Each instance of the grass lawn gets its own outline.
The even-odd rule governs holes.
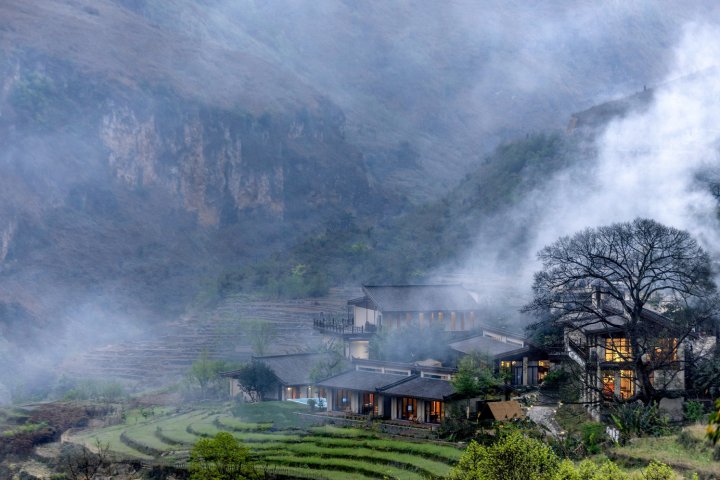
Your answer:
[[[674,435],[662,437],[651,437],[634,439],[626,445],[616,447],[608,452],[609,456],[618,458],[619,461],[629,461],[638,460],[645,463],[655,460],[665,463],[677,470],[682,470],[686,472],[696,472],[711,475],[715,478],[720,478],[720,462],[713,461],[713,447],[704,440],[704,426],[691,426],[684,429],[697,440],[697,444],[685,446],[678,442],[678,435]]]
[[[272,422],[274,428],[278,430],[282,430],[290,428],[297,428],[302,429],[306,428],[306,424],[299,417],[296,413],[310,413],[309,407],[305,405],[293,402],[279,402],[274,402],[244,403],[237,404],[231,409],[234,416],[240,418],[245,422],[255,423],[259,424]]]
[[[417,473],[388,465],[383,465],[365,462],[360,460],[328,458],[286,456],[271,456],[266,458],[266,461],[282,465],[299,466],[305,466],[308,468],[320,467],[318,468],[328,467],[332,469],[359,473],[380,478],[387,476],[399,480],[419,480],[424,477]]]

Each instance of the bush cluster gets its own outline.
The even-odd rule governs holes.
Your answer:
[[[449,480],[628,480],[671,480],[676,477],[671,468],[661,463],[654,462],[637,474],[628,474],[621,470],[616,464],[609,460],[599,465],[589,460],[584,460],[576,466],[571,460],[561,460],[545,442],[527,437],[517,431],[504,436],[497,442],[489,446],[483,446],[473,441],[462,456],[458,464],[450,473]]]
[[[638,403],[632,404],[621,404],[613,407],[610,415],[615,425],[621,433],[621,441],[626,441],[631,438],[646,436],[662,436],[670,433],[669,420],[667,416],[660,413],[659,408],[656,404],[646,405]]]

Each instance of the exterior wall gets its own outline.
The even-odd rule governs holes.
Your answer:
[[[354,325],[357,327],[365,326],[366,322],[374,325],[378,325],[378,317],[380,312],[376,310],[368,309],[357,306],[353,306],[354,321]]]
[[[358,341],[351,341],[349,347],[349,356],[358,359],[369,359],[369,341],[365,340],[360,340]]]
[[[478,314],[474,311],[414,311],[410,312],[386,312],[382,313],[382,324],[385,328],[392,329],[408,325],[415,325],[420,330],[428,328],[435,325],[442,324],[445,331],[468,331],[476,328],[478,321]],[[364,325],[365,320],[363,316],[359,321],[357,314],[366,315],[360,307],[356,307],[355,326]]]

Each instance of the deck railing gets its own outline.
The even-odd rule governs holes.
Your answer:
[[[354,325],[354,319],[351,315],[347,316],[335,315],[329,315],[321,314],[313,319],[313,326],[319,330],[329,333],[344,335],[374,333],[378,331],[378,327],[373,324],[367,324],[359,326]]]

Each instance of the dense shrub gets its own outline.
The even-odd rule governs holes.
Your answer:
[[[669,420],[666,416],[661,414],[657,405],[653,404],[648,406],[638,403],[617,405],[611,409],[611,417],[615,425],[621,433],[621,440],[625,441],[631,438],[645,436],[660,436],[670,434]]]
[[[699,422],[703,420],[705,416],[704,407],[702,403],[695,401],[686,401],[683,406],[683,414],[685,419],[690,422]]]
[[[250,451],[229,433],[225,432],[219,432],[212,438],[204,438],[198,441],[193,448],[190,455],[189,466],[192,480],[233,480],[257,477],[250,455]]]
[[[569,460],[561,461],[548,445],[539,440],[526,437],[516,432],[503,437],[491,446],[483,446],[474,441],[470,444],[457,465],[449,475],[449,480],[623,480],[671,480],[675,478],[673,471],[666,465],[654,462],[637,474],[628,474],[621,470],[616,464],[609,460],[599,465],[591,460],[584,460],[576,466]]]
[[[469,480],[473,479],[482,480],[525,480],[529,479],[542,480],[552,480],[559,467],[560,461],[549,446],[541,441],[528,438],[519,433],[511,433],[496,443],[487,447],[481,446],[476,442],[472,442],[456,467],[452,470],[449,479],[454,480]]]
[[[657,462],[653,461],[643,472],[644,480],[673,480],[675,477],[675,475],[671,468],[664,464]]]
[[[588,454],[595,454],[600,453],[602,443],[606,441],[605,425],[598,422],[584,422],[580,427],[582,434],[582,442]]]

